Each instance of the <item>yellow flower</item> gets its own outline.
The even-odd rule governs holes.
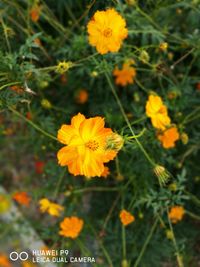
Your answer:
[[[46,212],[50,214],[52,216],[54,216],[59,217],[61,212],[64,208],[60,205],[57,204],[50,201],[46,198],[44,198],[39,201],[40,206],[40,210],[42,213]]]
[[[72,216],[70,217],[66,217],[60,224],[61,231],[60,229],[59,233],[60,235],[74,239],[77,238],[80,233],[82,229],[84,224],[83,220],[78,218],[79,217]]]
[[[185,211],[183,207],[181,206],[173,206],[170,210],[169,214],[169,218],[172,222],[173,223],[178,223],[176,222],[181,221],[185,213]]]
[[[79,114],[73,117],[71,121],[71,125],[63,125],[58,132],[58,136],[57,137],[60,142],[67,145],[60,149],[57,154],[58,162],[61,166],[68,166],[69,172],[75,175],[84,175],[87,177],[101,176],[104,170],[104,163],[114,159],[118,151],[113,148],[107,147],[107,139],[114,134],[110,128],[104,128],[105,123],[103,118],[97,117],[86,119],[85,116],[79,113]]]
[[[159,134],[158,135],[158,139],[162,142],[162,146],[166,149],[172,148],[175,147],[175,143],[178,139],[179,141],[180,136],[178,131],[176,127],[172,127],[170,128],[165,130],[163,133]]]
[[[183,132],[181,135],[181,140],[184,145],[186,145],[188,143],[189,139],[188,135],[186,134],[188,133]]]
[[[122,17],[116,10],[112,9],[108,9],[104,11],[96,11],[94,15],[87,25],[87,28],[89,36],[89,41],[90,45],[94,46],[100,54],[105,54],[109,52],[118,52],[122,44],[122,42],[128,35],[128,31],[126,27],[126,22]]]
[[[120,212],[119,218],[120,216],[121,223],[125,226],[129,225],[130,223],[134,222],[135,218],[133,215],[124,209]]]
[[[146,104],[146,115],[151,118],[152,125],[156,128],[163,130],[165,130],[166,126],[168,126],[170,123],[170,119],[168,115],[167,107],[163,104],[162,100],[159,96],[151,95],[150,95]]]
[[[128,84],[133,84],[134,82],[134,77],[136,76],[136,72],[135,68],[131,67],[129,63],[124,63],[122,69],[120,70],[116,67],[113,72],[113,75],[116,76],[115,82],[117,85],[126,86]]]

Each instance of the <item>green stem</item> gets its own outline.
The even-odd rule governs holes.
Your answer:
[[[6,87],[11,86],[22,83],[20,82],[9,82],[11,83],[4,84],[4,85],[0,87],[0,90],[4,89]]]
[[[119,98],[115,90],[113,85],[107,72],[105,72],[105,75],[111,90],[116,100],[122,114],[131,132],[134,137],[135,135],[135,134],[132,128],[128,118],[126,114]],[[156,164],[155,163],[150,157],[146,151],[143,146],[137,138],[135,139],[138,146],[145,156],[149,162],[154,168]]]
[[[57,184],[56,183],[56,187],[54,193],[54,197],[52,198],[56,199],[57,195],[58,195],[59,189],[65,175],[66,171],[66,169],[64,169],[60,176],[60,177]]]
[[[177,262],[179,267],[184,267],[184,266],[181,255],[180,255],[178,247],[174,233],[170,218],[169,217],[169,211],[167,207],[167,212],[168,222],[170,229],[172,233],[172,239],[176,253]]]
[[[102,191],[107,192],[114,191],[118,191],[118,188],[113,188],[97,187],[87,187],[89,188],[77,189],[73,190],[73,193],[77,194],[78,193],[89,192],[93,191],[102,192]]]
[[[58,141],[56,137],[47,132],[41,128],[36,124],[32,121],[28,119],[23,115],[16,110],[9,106],[8,105],[8,109],[14,113],[16,115],[21,118],[29,124],[38,131],[42,133],[44,135],[54,140]]]
[[[197,215],[187,210],[186,209],[186,214],[187,214],[192,218],[198,220],[200,220],[200,216]]]
[[[151,228],[151,229],[148,236],[147,237],[140,253],[134,265],[134,267],[137,267],[138,266],[140,262],[147,247],[147,246],[149,243],[155,230],[158,223],[158,219],[156,219],[152,227]]]

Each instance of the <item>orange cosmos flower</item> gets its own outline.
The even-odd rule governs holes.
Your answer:
[[[113,75],[116,76],[115,82],[117,85],[126,86],[128,84],[133,84],[134,82],[134,77],[136,76],[136,72],[135,68],[131,67],[129,63],[124,63],[122,68],[120,71],[117,67],[113,72]]]
[[[21,192],[17,192],[11,197],[20,204],[25,206],[29,206],[30,204],[31,199],[28,195],[27,192],[23,191]]]
[[[39,20],[41,11],[41,6],[37,4],[34,4],[31,9],[30,11],[30,15],[31,19],[33,22],[37,22]]]
[[[40,206],[40,210],[42,213],[46,212],[50,214],[52,216],[54,216],[59,217],[61,212],[64,208],[61,206],[48,200],[47,198],[44,198],[39,201]]]
[[[67,145],[59,150],[57,154],[58,162],[61,166],[68,166],[69,172],[75,175],[84,175],[88,177],[101,176],[104,170],[104,163],[109,161],[113,159],[116,155],[118,151],[119,146],[110,144],[112,142],[116,142],[116,138],[117,134],[114,134],[110,128],[104,128],[105,123],[103,118],[97,117],[86,119],[85,116],[79,113],[79,114],[73,117],[71,121],[71,125],[63,125],[58,132],[58,136],[57,137],[60,142]]]
[[[80,89],[82,90],[79,90],[77,95],[76,96],[76,102],[80,104],[83,104],[87,102],[88,98],[88,92],[84,89]]]
[[[77,238],[82,229],[84,224],[83,220],[78,218],[79,217],[72,216],[70,217],[66,217],[60,224],[61,231],[60,229],[59,233],[60,235],[74,239]]]
[[[18,94],[22,94],[24,91],[23,87],[22,87],[18,85],[13,85],[15,86],[11,86],[10,89]]]
[[[163,130],[165,130],[166,126],[168,126],[170,123],[170,119],[168,115],[167,107],[163,104],[162,100],[159,96],[151,95],[150,95],[146,104],[146,115],[151,118],[152,125],[156,128]]]
[[[133,215],[124,209],[120,212],[119,218],[120,216],[121,223],[125,226],[129,225],[130,223],[134,222],[135,218]]]
[[[105,54],[109,52],[118,52],[122,44],[122,42],[128,35],[128,31],[126,27],[126,22],[118,12],[113,9],[108,9],[104,11],[97,11],[89,22],[87,26],[87,28],[89,36],[89,41],[90,45],[95,46],[97,50],[100,54]]]
[[[11,263],[9,261],[8,257],[6,255],[2,254],[0,254],[0,267],[11,267]]]
[[[158,135],[158,139],[162,142],[162,146],[167,149],[170,148],[171,148],[175,147],[175,143],[180,137],[179,133],[176,127],[172,127],[166,130],[162,133]]]
[[[174,223],[178,223],[176,222],[181,221],[185,213],[185,211],[183,207],[181,206],[175,206],[171,208],[169,213],[169,217],[173,224]]]

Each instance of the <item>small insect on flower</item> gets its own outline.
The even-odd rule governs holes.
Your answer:
[[[60,224],[61,231],[60,229],[59,234],[65,237],[67,237],[73,239],[77,238],[82,230],[84,224],[83,220],[75,216],[70,216],[72,217],[65,217],[63,221]]]
[[[119,216],[121,221],[121,223],[125,226],[126,226],[130,224],[135,221],[135,217],[130,213],[124,209],[120,212]]]
[[[28,195],[27,192],[23,191],[22,192],[18,192],[14,193],[12,197],[15,201],[21,205],[27,206],[27,208],[30,204],[31,199]]]
[[[161,141],[162,145],[165,149],[167,149],[175,147],[175,143],[178,139],[179,141],[180,136],[178,131],[176,127],[172,127],[165,130],[165,131],[160,134],[158,134],[157,138]]]
[[[100,54],[105,54],[109,52],[115,52],[119,51],[120,48],[124,39],[128,37],[128,31],[126,27],[126,22],[122,17],[115,9],[111,8],[104,11],[96,11],[94,15],[87,25],[87,29],[89,36],[89,41],[90,45],[94,46]]]
[[[136,71],[134,67],[131,67],[130,63],[124,63],[122,67],[122,69],[118,69],[118,67],[115,68],[113,72],[113,75],[116,77],[115,82],[118,85],[125,86],[129,84],[133,84],[134,82],[134,78],[136,75]]]
[[[88,97],[89,95],[87,90],[83,89],[82,89],[80,90],[79,90],[76,96],[76,102],[79,104],[84,104],[88,101]]]
[[[46,198],[44,198],[39,201],[40,209],[40,211],[43,213],[47,212],[48,213],[52,216],[59,217],[61,212],[65,209],[60,205],[50,201]]]
[[[173,206],[170,210],[169,214],[169,218],[172,222],[173,223],[178,223],[176,222],[181,221],[185,213],[185,211],[183,207],[181,206]]]
[[[71,125],[63,125],[58,132],[58,136],[57,137],[60,142],[66,145],[57,152],[58,163],[62,166],[67,166],[70,173],[74,175],[85,175],[86,177],[90,177],[101,176],[104,170],[104,163],[108,162],[113,159],[114,159],[117,153],[121,146],[121,138],[120,141],[118,135],[113,133],[113,131],[109,128],[105,128],[105,123],[103,118],[97,117],[86,119],[85,116],[78,112],[78,115],[74,116],[71,121]]]
[[[151,118],[152,125],[156,128],[158,129],[165,130],[166,126],[168,126],[169,125],[171,120],[170,119],[168,115],[167,107],[164,105],[162,100],[159,96],[155,95],[150,95],[147,102],[146,103],[146,115]]]
[[[65,61],[61,62],[60,61],[56,67],[56,72],[62,74],[63,74],[69,70],[73,65],[74,64],[70,61],[67,62]]]

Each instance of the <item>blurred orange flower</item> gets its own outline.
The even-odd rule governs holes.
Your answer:
[[[151,118],[152,125],[156,128],[163,130],[165,130],[166,126],[168,126],[169,125],[171,120],[170,119],[168,115],[167,107],[164,105],[162,100],[159,96],[151,95],[150,95],[146,104],[146,115]]]
[[[128,35],[128,31],[126,27],[126,22],[119,13],[115,10],[111,8],[104,11],[96,11],[94,15],[87,25],[87,28],[89,36],[89,41],[90,45],[95,46],[97,50],[100,54],[105,54],[109,52],[118,52],[122,44],[122,42]]]
[[[113,75],[116,76],[115,82],[117,85],[126,86],[128,84],[133,84],[134,82],[134,78],[136,75],[136,71],[134,67],[131,67],[129,63],[124,63],[121,70],[118,69],[118,67],[115,68],[113,72]]]
[[[169,214],[169,218],[172,222],[173,223],[178,223],[176,222],[181,221],[185,213],[185,211],[183,207],[181,206],[173,206],[170,210]]]
[[[10,87],[11,90],[16,92],[18,94],[22,94],[24,91],[23,87],[19,86],[20,85],[15,85]]]
[[[105,123],[103,118],[97,117],[86,119],[85,116],[79,113],[79,114],[73,117],[71,121],[71,125],[63,125],[58,132],[58,136],[57,137],[60,142],[67,145],[59,150],[57,155],[58,163],[62,166],[68,166],[69,172],[75,175],[84,175],[88,177],[101,176],[104,170],[104,163],[114,159],[118,151],[116,147],[111,147],[111,145],[108,146],[107,141],[112,134],[114,134],[110,128],[104,128]]]
[[[17,192],[13,194],[12,198],[20,204],[25,206],[29,206],[30,204],[31,199],[28,195],[27,192],[23,191],[19,192]]]
[[[9,261],[8,257],[5,255],[1,253],[0,254],[0,267],[11,267],[12,266],[10,262]]]
[[[60,224],[61,231],[60,229],[59,233],[60,235],[74,239],[77,238],[80,233],[82,229],[84,224],[83,220],[78,218],[79,217],[72,216],[70,217],[66,217]]]
[[[179,141],[180,136],[178,131],[176,127],[172,127],[168,129],[167,129],[163,132],[157,136],[160,141],[162,142],[162,146],[167,149],[170,148],[171,148],[175,147],[175,143],[178,139]]]
[[[42,213],[46,212],[50,214],[52,216],[54,216],[59,217],[61,212],[65,209],[60,205],[57,204],[50,201],[46,198],[44,198],[39,201],[40,209],[40,210]]]
[[[36,3],[36,4],[33,5],[30,11],[30,15],[31,19],[33,22],[37,22],[39,20],[41,12],[41,7],[42,9],[41,5],[40,5]]]
[[[22,261],[22,267],[36,267],[36,266],[33,262],[29,261]]]
[[[79,90],[77,95],[76,96],[76,102],[80,104],[83,104],[87,102],[88,100],[88,94],[87,90],[83,89]]]
[[[120,212],[119,218],[120,216],[121,223],[125,226],[126,226],[135,221],[135,217],[130,213],[124,209]]]

